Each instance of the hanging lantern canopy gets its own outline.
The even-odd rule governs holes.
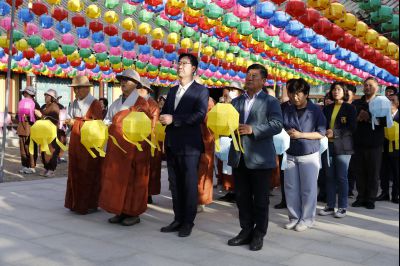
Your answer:
[[[357,24],[358,20],[355,15],[354,15],[351,13],[346,13],[343,17],[335,21],[335,24],[345,30],[351,30],[355,29]]]
[[[305,13],[304,15],[299,17],[298,20],[305,25],[309,27],[313,27],[315,23],[316,23],[320,20],[321,16],[319,12],[316,10],[312,8],[307,8]]]
[[[78,14],[73,17],[72,17],[71,21],[74,26],[77,27],[81,27],[85,25],[86,25],[86,21],[85,17],[81,16],[83,15]]]
[[[345,16],[346,10],[344,6],[342,4],[335,2],[330,5],[330,7],[323,11],[323,15],[329,19],[332,20],[337,20]]]
[[[100,17],[101,15],[101,10],[97,5],[93,4],[91,5],[89,5],[86,9],[86,13],[87,17],[89,17],[91,19],[96,19]]]
[[[81,12],[84,7],[84,3],[79,0],[69,0],[67,4],[68,11],[69,10],[73,12]]]

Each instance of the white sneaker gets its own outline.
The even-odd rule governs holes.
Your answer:
[[[205,211],[205,205],[198,205],[197,209],[197,213],[200,213]]]
[[[346,216],[346,209],[340,208],[335,212],[334,217],[337,218],[342,218]]]
[[[295,231],[300,232],[304,231],[308,229],[308,225],[307,227],[306,225],[302,223],[298,223],[295,227]]]
[[[298,222],[298,221],[295,220],[289,223],[284,226],[286,230],[287,229],[290,230],[295,228]]]
[[[334,208],[330,208],[327,206],[325,206],[324,209],[320,210],[318,214],[321,216],[333,215],[335,212]]]
[[[55,171],[48,170],[46,174],[45,173],[45,177],[54,177],[55,175]]]
[[[37,171],[33,168],[25,168],[27,169],[23,172],[26,174],[35,174],[36,172]]]
[[[27,169],[30,169],[26,167],[24,167],[18,171],[19,173],[24,174]]]

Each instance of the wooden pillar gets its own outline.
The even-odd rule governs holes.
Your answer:
[[[99,98],[103,98],[104,96],[104,84],[102,80],[99,82]]]

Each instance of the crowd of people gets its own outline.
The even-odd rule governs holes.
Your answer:
[[[170,89],[167,96],[161,96],[156,100],[151,97],[153,90],[149,82],[131,68],[117,75],[123,94],[108,107],[107,99],[96,100],[90,93],[91,83],[86,76],[76,76],[71,83],[76,98],[66,109],[65,128],[60,126],[60,112],[65,108],[58,103],[59,98],[56,90],[48,90],[45,94],[45,104],[41,108],[36,101],[35,113],[36,119],[48,119],[57,125],[59,138],[66,140],[67,131],[69,135],[68,177],[65,203],[65,207],[79,214],[88,214],[100,208],[115,215],[109,219],[110,223],[131,226],[140,222],[140,216],[153,201],[153,196],[161,193],[161,162],[164,157],[167,162],[169,186],[172,196],[174,218],[170,224],[160,229],[164,233],[178,232],[178,237],[186,237],[191,234],[196,214],[213,201],[213,169],[217,169],[218,184],[226,190],[227,194],[219,199],[237,203],[241,232],[227,243],[231,246],[247,245],[254,251],[262,249],[264,237],[267,233],[269,216],[269,197],[272,189],[280,184],[282,193],[282,201],[274,207],[288,210],[288,223],[283,227],[300,232],[312,227],[315,222],[318,200],[326,202],[326,206],[318,214],[344,218],[349,207],[348,198],[352,197],[355,183],[357,190],[357,198],[350,206],[374,209],[376,200],[390,200],[394,203],[399,203],[398,178],[398,161],[399,153],[398,140],[385,138],[386,119],[378,118],[375,123],[368,104],[376,98],[379,87],[378,81],[371,77],[364,81],[363,97],[354,101],[356,88],[338,81],[332,84],[322,108],[310,100],[310,85],[303,79],[291,79],[286,84],[287,96],[278,100],[272,92],[264,88],[269,73],[263,65],[255,64],[248,67],[244,85],[233,81],[224,90],[218,103],[231,104],[239,114],[239,125],[238,132],[244,152],[236,150],[229,137],[222,137],[220,141],[221,151],[215,153],[215,139],[207,124],[207,113],[217,104],[209,95],[208,89],[194,80],[199,61],[191,54],[181,54],[177,65],[179,84]],[[123,121],[132,112],[144,112],[151,121],[151,141],[155,142],[155,130],[159,122],[165,127],[165,139],[158,150],[143,140],[140,147],[124,138]],[[92,120],[103,120],[111,137],[107,143],[105,157],[92,157],[81,143],[81,129],[85,122]],[[17,132],[20,138],[22,173],[28,174],[34,173],[39,150],[36,145],[32,155],[29,151],[29,139],[31,120],[27,117],[19,123]],[[45,171],[41,174],[49,177],[54,176],[61,150],[54,140],[50,145],[50,155],[41,153]],[[386,96],[392,103],[392,119],[399,124],[399,98],[396,87],[386,87]],[[287,134],[290,139],[290,146],[283,155],[277,156],[274,144],[274,135]],[[36,90],[29,86],[22,90],[23,96],[34,100]],[[377,197],[380,179],[381,194]],[[325,139],[327,144],[323,150]]]

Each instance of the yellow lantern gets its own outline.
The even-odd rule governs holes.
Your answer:
[[[399,48],[395,43],[391,42],[390,41],[387,45],[386,52],[389,56],[392,56],[396,54],[397,52],[398,54]]]
[[[329,19],[334,20],[340,19],[341,18],[345,15],[346,11],[345,7],[342,4],[338,3],[332,3],[329,8],[328,8],[323,11],[323,15]]]
[[[83,60],[87,63],[93,64],[96,63],[96,58],[93,54],[91,55],[87,58],[86,58]]]
[[[214,48],[210,46],[207,46],[203,48],[203,54],[208,55],[206,56],[211,56],[213,55],[215,50],[214,49]]]
[[[357,24],[358,20],[355,15],[354,15],[350,13],[346,13],[343,17],[335,21],[335,24],[342,28],[346,30],[350,30],[355,29],[355,28]]]
[[[174,32],[170,33],[169,33],[167,37],[167,42],[170,44],[176,44],[178,43],[180,38],[179,34],[178,34]]]
[[[167,2],[170,6],[178,8],[183,8],[185,5],[185,0],[168,0]]]
[[[219,103],[213,107],[208,114],[207,126],[212,132],[214,136],[215,142],[215,148],[216,152],[220,152],[220,136],[231,136],[234,147],[236,151],[241,151],[244,153],[242,146],[241,145],[240,136],[238,133],[238,141],[236,140],[235,131],[237,131],[239,126],[239,114],[235,108],[230,104]]]
[[[137,25],[134,19],[129,17],[127,18],[125,18],[121,23],[121,25],[125,30],[130,31],[131,31],[137,28]]]
[[[219,59],[221,60],[225,58],[226,56],[226,52],[222,50],[218,50],[217,49],[216,54],[215,56]]]
[[[93,4],[89,5],[86,9],[86,13],[87,17],[92,18],[90,19],[95,19],[100,17],[101,15],[101,10],[97,5]]]
[[[232,53],[228,53],[226,56],[226,61],[229,63],[233,63],[235,59],[235,55]]]
[[[68,149],[57,139],[57,127],[49,120],[38,120],[33,125],[30,130],[31,135],[30,136],[29,151],[32,155],[34,152],[34,143],[36,143],[40,146],[40,150],[44,152],[49,155],[51,155],[49,148],[49,146],[55,139],[58,146],[64,151]]]
[[[189,38],[185,38],[181,40],[181,48],[187,49],[191,49],[193,45],[193,41]]]
[[[378,49],[379,50],[385,50],[387,47],[389,43],[389,41],[386,37],[382,36],[379,36],[377,40],[376,41],[374,48]]]
[[[236,59],[236,65],[239,66],[244,66],[244,62],[245,64],[244,59],[244,58],[239,57],[237,58]]]
[[[197,53],[199,51],[200,47],[200,42],[195,42],[193,46],[193,51]]]
[[[94,120],[92,121],[86,121],[83,125],[81,129],[81,142],[82,144],[93,158],[97,157],[90,148],[94,149],[98,152],[100,157],[105,157],[104,148],[107,142],[108,138],[108,129],[102,120]]]
[[[47,52],[47,49],[46,49],[44,44],[42,42],[40,45],[35,48],[35,51],[40,55],[41,55]]]
[[[153,39],[158,40],[160,40],[164,38],[164,31],[160,28],[157,28],[153,29],[153,30],[151,34],[153,38]]]
[[[80,59],[80,57],[79,52],[75,50],[72,54],[68,55],[67,58],[69,61],[74,61]]]
[[[364,39],[367,44],[372,44],[376,42],[379,35],[378,32],[372,29],[369,29],[366,34],[365,33]]]
[[[123,124],[122,128],[123,132],[123,138],[128,142],[136,146],[139,151],[143,151],[141,144],[138,142],[144,141],[148,143],[153,149],[157,147],[147,138],[152,132],[151,121],[148,117],[144,112],[132,112],[123,119]]]
[[[56,5],[61,3],[61,0],[47,0],[47,2],[51,5]]]
[[[350,32],[353,36],[358,37],[362,37],[367,33],[368,29],[368,25],[362,21],[358,21],[356,24],[355,29],[351,30]]]
[[[52,57],[56,59],[63,56],[64,55],[61,48],[59,48],[56,50],[51,52]]]
[[[185,14],[186,12],[189,16],[194,17],[199,17],[202,13],[202,11],[200,10],[196,10],[192,9],[189,7],[187,7],[185,11]]]
[[[9,46],[9,38],[8,40],[7,36],[0,36],[0,47],[4,48],[8,48]]]
[[[19,40],[19,41],[15,43],[16,49],[20,51],[24,51],[28,49],[29,47],[29,46],[26,40],[24,39],[23,39]]]
[[[312,7],[317,10],[321,11],[324,10],[329,7],[330,1],[331,0],[308,0],[307,2],[308,6]]]
[[[109,24],[114,24],[118,22],[119,21],[119,17],[117,13],[115,11],[111,10],[104,13],[104,21],[108,23]]]
[[[159,144],[160,142],[164,142],[166,133],[165,132],[166,126],[163,126],[159,121],[156,123],[155,130],[155,141],[158,149],[160,150],[160,146]]]
[[[148,35],[152,30],[152,28],[150,24],[146,23],[141,23],[138,28],[138,33],[143,36],[144,35]]]
[[[84,3],[79,0],[69,0],[67,4],[67,6],[68,10],[69,10],[73,12],[80,12],[84,7]]]
[[[399,123],[395,121],[394,120],[393,126],[389,128],[385,127],[384,130],[385,134],[385,138],[389,141],[389,152],[393,152],[393,150],[399,150]]]

